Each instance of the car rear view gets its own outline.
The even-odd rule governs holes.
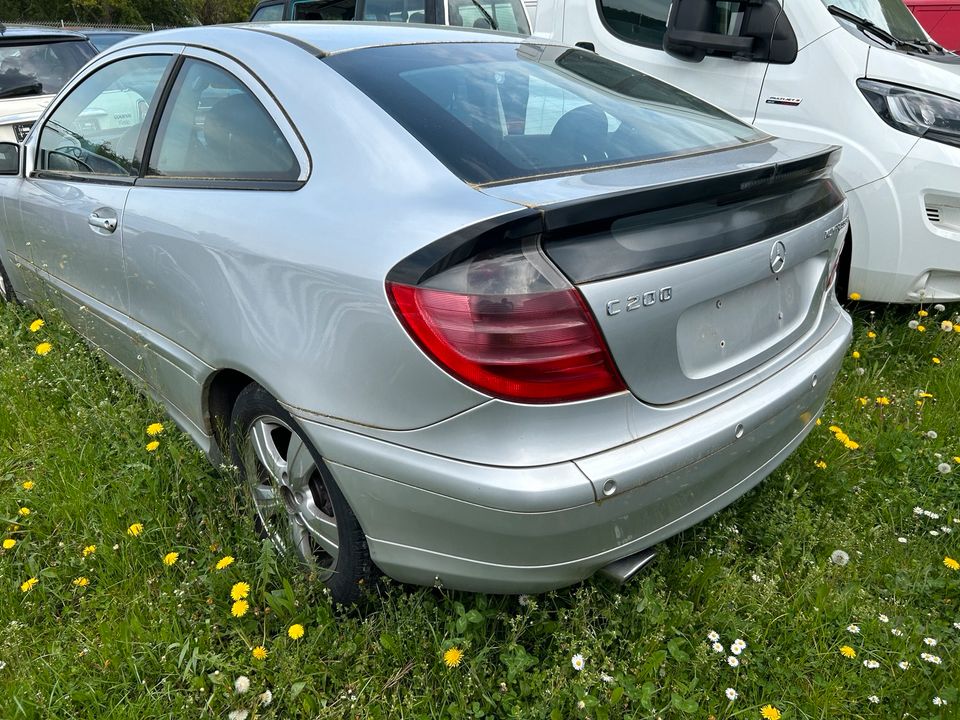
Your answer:
[[[832,284],[847,225],[845,200],[830,177],[837,150],[771,138],[675,88],[582,50],[547,45],[491,43],[383,47],[331,55],[324,61],[351,81],[477,192],[513,203],[516,210],[462,228],[397,262],[384,287],[397,318],[428,361],[490,399],[480,406],[419,430],[377,435],[393,443],[389,462],[344,462],[332,469],[367,531],[371,554],[381,568],[398,579],[487,591],[536,591],[568,584],[646,549],[727,505],[769,474],[804,438],[816,420],[850,339],[850,322],[834,297]]]

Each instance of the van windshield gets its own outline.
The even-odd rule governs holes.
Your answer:
[[[869,21],[881,29],[886,31],[899,40],[907,41],[926,40],[926,34],[914,16],[901,0],[822,0],[823,4],[827,6],[834,5],[840,8]]]
[[[764,133],[666,83],[587,51],[565,47],[508,43],[446,43],[369,47],[332,55],[323,60],[366,94],[457,175],[468,182],[480,184],[503,182],[718,150],[767,139]]]

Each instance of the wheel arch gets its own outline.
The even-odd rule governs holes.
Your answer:
[[[212,373],[207,379],[203,391],[203,404],[207,430],[213,437],[222,458],[230,458],[228,429],[235,402],[243,389],[258,380],[234,368],[222,368]]]

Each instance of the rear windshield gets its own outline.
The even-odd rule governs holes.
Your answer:
[[[377,103],[457,175],[471,183],[493,183],[716,150],[764,139],[768,136],[696,98],[651,77],[587,51],[553,46],[503,43],[445,43],[371,48],[332,55],[324,60]]]
[[[82,40],[0,46],[0,99],[32,95],[54,94],[58,92],[88,60],[96,54],[94,49],[86,40]]]

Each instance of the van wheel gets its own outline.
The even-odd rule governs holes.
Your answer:
[[[17,303],[18,302],[11,283],[2,263],[0,263],[0,302],[13,303]]]
[[[294,555],[326,584],[336,602],[350,605],[360,598],[362,584],[373,576],[373,566],[363,531],[320,454],[287,411],[261,386],[252,383],[240,393],[234,406],[230,427],[230,445],[231,457],[245,483],[254,513],[255,526],[261,536],[269,538],[280,552]]]

